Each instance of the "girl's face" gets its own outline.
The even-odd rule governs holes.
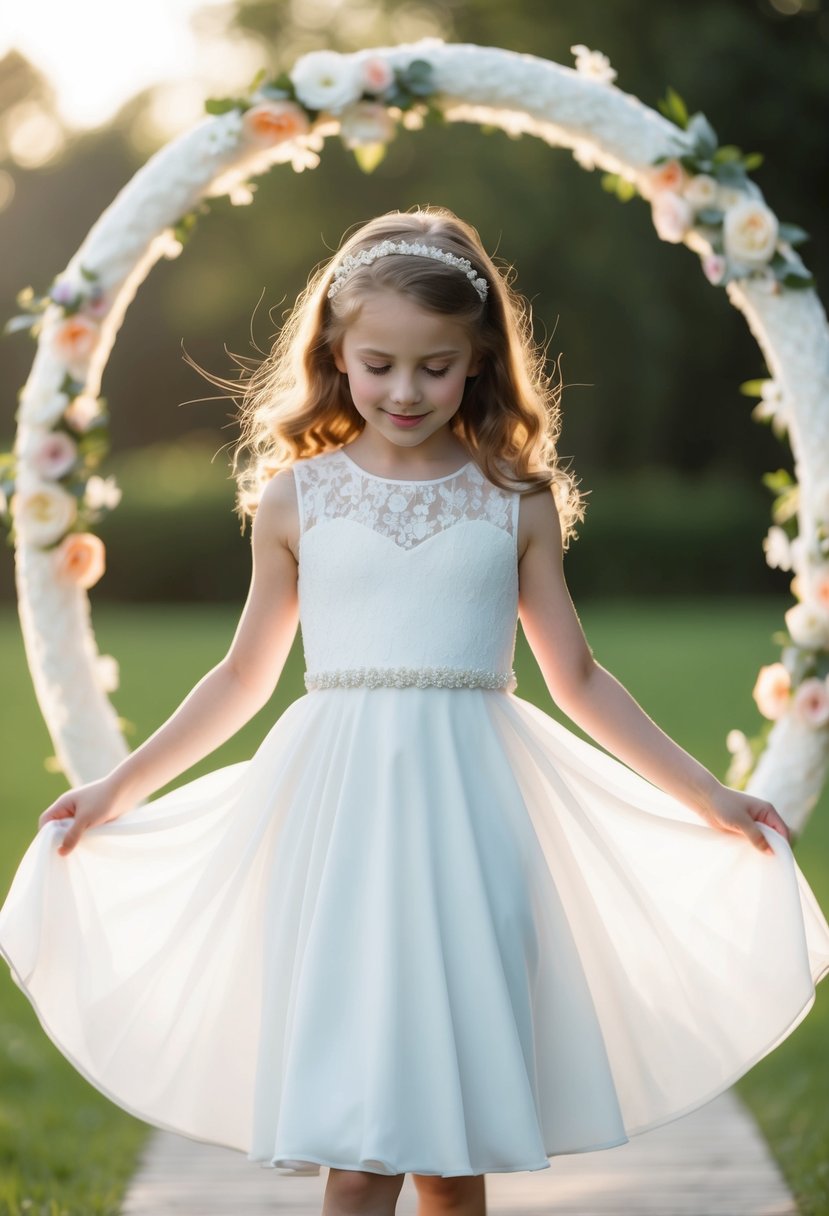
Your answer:
[[[379,290],[367,294],[356,319],[346,330],[340,349],[334,356],[337,369],[347,375],[354,405],[367,424],[396,446],[417,447],[447,425],[460,406],[467,377],[477,373],[478,365],[466,327],[450,317],[426,311],[404,294],[391,290]]]

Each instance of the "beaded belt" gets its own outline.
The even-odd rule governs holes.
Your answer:
[[[305,671],[304,678],[306,689],[311,690],[336,687],[440,687],[449,688],[472,687],[512,690],[518,684],[513,670],[503,673],[482,669],[460,669],[443,666],[411,668],[399,667],[382,668],[378,667],[348,668],[313,672]]]

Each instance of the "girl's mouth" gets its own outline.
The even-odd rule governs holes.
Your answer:
[[[416,426],[422,419],[426,415],[400,415],[391,413],[387,411],[388,415],[393,422],[398,426],[409,428]]]

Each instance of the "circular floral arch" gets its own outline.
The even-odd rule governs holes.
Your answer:
[[[102,373],[127,308],[151,268],[161,257],[176,257],[208,199],[228,194],[238,205],[253,201],[253,179],[281,161],[299,170],[316,166],[326,137],[338,134],[367,172],[380,160],[398,125],[416,130],[431,115],[537,136],[552,146],[569,148],[582,168],[604,170],[602,184],[625,198],[637,193],[650,204],[657,236],[697,252],[707,277],[743,313],[767,363],[769,378],[743,383],[742,391],[761,397],[753,413],[791,441],[796,478],[781,470],[764,478],[776,495],[771,526],[763,543],[769,565],[792,571],[796,602],[787,613],[780,660],[760,669],[752,694],[766,722],[754,739],[735,729],[729,732],[730,781],[773,801],[795,831],[802,827],[822,788],[829,749],[829,334],[825,312],[795,247],[808,235],[796,226],[779,222],[748,175],[762,158],[719,143],[704,114],[689,115],[681,98],[670,88],[657,113],[617,87],[606,55],[574,45],[575,68],[507,50],[426,39],[418,43],[343,54],[313,51],[273,80],[260,73],[244,97],[209,99],[206,118],[151,157],[105,210],[65,269],[42,296],[27,288],[18,298],[25,313],[7,323],[6,332],[28,327],[38,344],[31,372],[21,392],[14,452],[2,454],[0,508],[13,536],[20,621],[34,686],[61,767],[73,784],[101,777],[128,752],[109,696],[118,684],[118,662],[97,652],[87,591],[104,571],[104,545],[90,527],[121,498],[116,482],[95,472],[108,447],[106,410],[99,395]]]

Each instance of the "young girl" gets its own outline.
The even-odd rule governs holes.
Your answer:
[[[413,1174],[425,1212],[484,1213],[484,1173],[548,1169],[550,1156],[615,1146],[710,1101],[783,1040],[806,1015],[829,964],[829,926],[792,854],[788,827],[769,802],[725,786],[662,731],[590,651],[564,581],[561,557],[584,510],[574,477],[557,462],[558,403],[531,337],[529,311],[484,251],[476,231],[447,210],[429,207],[372,219],[313,275],[270,355],[248,376],[235,461],[241,516],[252,515],[253,579],[230,649],[159,729],[105,777],[65,792],[45,810],[0,914],[0,948],[47,1032],[79,1071],[120,1106],[161,1127],[236,1149],[283,1172],[314,1174],[329,1167],[324,1213],[392,1213],[406,1172]],[[215,770],[147,803],[146,798],[234,734],[272,695],[300,619],[308,690],[282,713],[250,760]],[[512,665],[518,615],[553,699],[606,750],[584,741],[518,695]]]

